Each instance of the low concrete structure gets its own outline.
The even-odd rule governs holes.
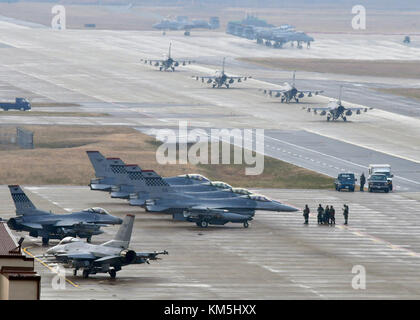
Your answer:
[[[10,230],[4,222],[0,222],[0,300],[35,300],[40,298],[40,281],[41,277],[34,271],[34,258],[29,258],[22,254],[20,246],[16,241]]]

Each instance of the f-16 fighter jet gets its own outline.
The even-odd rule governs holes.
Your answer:
[[[241,82],[242,80],[246,81],[249,78],[251,78],[251,76],[238,77],[239,76],[230,76],[225,73],[225,58],[223,58],[222,69],[222,71],[217,71],[215,76],[192,76],[198,81],[200,78],[203,83],[206,81],[208,84],[212,84],[213,89],[214,88],[220,88],[224,86],[227,88],[237,80],[237,82]]]
[[[238,223],[243,223],[244,227],[248,228],[248,222],[253,219],[256,210],[281,211],[287,211],[291,212],[299,210],[263,196],[252,194],[239,195],[235,197],[220,197],[216,198],[210,197],[199,197],[195,192],[187,193],[179,191],[165,183],[163,179],[153,171],[148,171],[145,177],[146,185],[153,185],[156,196],[147,200],[145,204],[146,210],[150,212],[159,212],[171,214],[175,220],[180,220],[194,222],[199,226],[205,228],[210,224],[223,225],[229,222]],[[158,196],[158,190],[161,190]]]
[[[156,59],[158,60],[150,59],[142,59],[140,60],[146,64],[155,65],[153,66],[159,67],[159,71],[169,71],[167,70],[175,71],[175,68],[181,65],[184,66],[192,63],[196,61],[190,60],[186,60],[178,61],[174,60],[171,56],[171,42],[169,46],[168,56],[164,59]]]
[[[260,89],[265,93],[272,97],[272,96],[281,98],[281,103],[285,102],[286,103],[290,103],[293,99],[297,104],[300,98],[304,98],[305,94],[309,97],[312,97],[313,95],[317,95],[323,92],[322,90],[298,90],[295,85],[295,72],[294,70],[292,84],[285,82],[282,89]]]
[[[9,219],[7,224],[12,230],[29,232],[29,235],[33,237],[42,237],[42,244],[47,245],[50,239],[62,239],[69,236],[86,238],[89,243],[92,236],[103,233],[100,226],[104,226],[123,223],[121,219],[111,215],[105,210],[101,208],[91,208],[68,214],[57,214],[37,209],[24,192],[18,185],[9,185],[10,192],[16,208],[16,217]]]
[[[341,118],[343,121],[347,121],[347,117],[352,115],[354,112],[358,115],[362,113],[372,109],[373,108],[361,107],[344,107],[342,104],[341,98],[342,86],[340,89],[339,100],[331,99],[327,107],[307,107],[302,109],[307,109],[308,112],[312,111],[316,114],[320,113],[320,116],[326,116],[328,121],[333,121],[337,120]]]
[[[90,274],[105,273],[109,273],[111,278],[115,278],[117,273],[124,266],[131,264],[136,264],[149,263],[150,260],[159,260],[158,255],[168,254],[168,251],[154,252],[136,252],[129,248],[130,241],[134,222],[134,215],[129,214],[125,218],[117,233],[113,239],[104,243],[98,245],[86,243],[75,238],[69,237],[64,238],[58,245],[47,250],[47,259],[62,263],[66,266],[74,269],[74,274],[76,277],[78,269],[83,269],[83,277],[87,279]]]

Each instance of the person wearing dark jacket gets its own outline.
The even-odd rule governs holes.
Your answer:
[[[344,204],[343,213],[344,218],[345,220],[344,225],[347,225],[348,223],[349,208],[348,205]]]
[[[325,209],[324,216],[324,224],[328,225],[329,224],[330,216],[330,209],[328,205],[327,205]]]
[[[303,215],[305,220],[304,224],[306,224],[307,226],[309,218],[310,210],[307,204],[306,204],[304,209],[303,211]]]
[[[318,224],[322,224],[323,221],[324,209],[320,203],[319,206],[317,209],[318,214],[317,216],[317,220]]]
[[[329,213],[330,220],[330,224],[334,224],[335,226],[335,210],[333,206],[331,205]]]
[[[360,177],[360,191],[363,192],[364,190],[364,186],[366,182],[366,179],[364,173],[362,173]]]

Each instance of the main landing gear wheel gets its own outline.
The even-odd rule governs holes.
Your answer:
[[[85,278],[85,279],[89,277],[89,270],[88,269],[84,269],[83,272],[83,278]]]
[[[87,237],[86,241],[87,243],[91,243],[91,238],[93,237],[90,236],[88,237]]]
[[[347,118],[345,117],[343,117],[343,121],[347,121]]]
[[[77,276],[77,271],[79,270],[75,269],[73,271],[73,275],[76,276]]]
[[[248,228],[249,226],[249,224],[246,220],[243,224],[244,228]]]
[[[207,228],[208,226],[208,222],[204,220],[201,220],[199,224],[201,228]]]
[[[109,272],[111,278],[114,279],[116,278],[116,273],[115,269],[111,269]]]

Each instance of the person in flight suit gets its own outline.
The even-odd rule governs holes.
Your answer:
[[[317,217],[318,224],[322,224],[323,221],[324,209],[320,203],[319,206],[317,209],[318,214]]]
[[[366,179],[364,173],[362,173],[360,177],[360,191],[363,192],[364,192],[364,186],[366,182]]]
[[[306,204],[304,209],[303,211],[303,215],[305,220],[304,224],[306,224],[307,226],[308,223],[310,210],[307,204]]]
[[[345,220],[344,225],[347,225],[348,223],[349,208],[348,205],[344,204],[343,213],[344,218]]]
[[[334,224],[335,226],[335,210],[333,206],[331,205],[329,213],[330,219],[330,224]]]

